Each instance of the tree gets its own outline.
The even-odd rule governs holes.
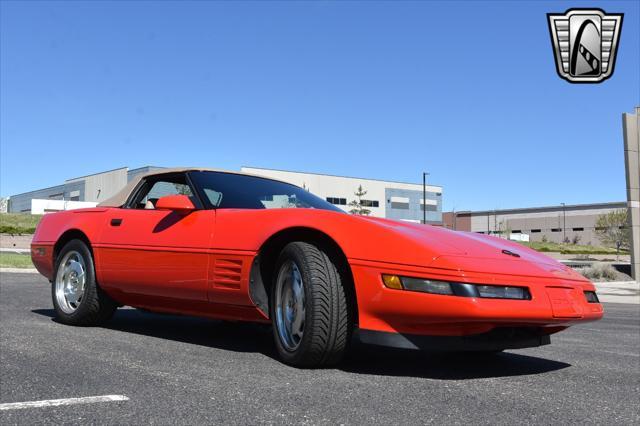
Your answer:
[[[628,213],[627,209],[620,209],[599,216],[596,222],[595,232],[599,240],[607,247],[615,247],[618,251],[622,248],[625,249],[629,249],[631,245],[631,233],[628,224]]]
[[[192,194],[189,186],[185,184],[177,183],[173,183],[174,186],[178,195],[184,195],[191,196]]]
[[[506,239],[509,240],[511,236],[511,232],[512,230],[509,224],[506,220],[504,220],[499,223],[498,228],[498,232],[501,237]]]
[[[372,212],[365,208],[362,203],[362,197],[367,194],[367,191],[362,188],[362,185],[359,185],[358,189],[354,194],[357,198],[357,200],[350,201],[349,206],[352,208],[348,211],[352,214],[357,215],[368,215]]]

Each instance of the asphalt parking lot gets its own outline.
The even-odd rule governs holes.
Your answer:
[[[111,395],[123,396],[125,400],[60,406],[0,410],[0,424],[75,423],[139,424],[262,423],[356,424],[555,423],[639,424],[640,418],[638,399],[640,392],[640,316],[638,305],[607,304],[605,320],[576,327],[552,338],[551,346],[509,352],[483,359],[464,356],[434,356],[417,352],[384,350],[361,346],[336,370],[296,370],[277,361],[268,329],[252,325],[234,324],[184,317],[157,315],[132,309],[120,309],[108,328],[75,328],[53,322],[49,285],[40,275],[1,273],[0,280],[0,404],[31,401]]]

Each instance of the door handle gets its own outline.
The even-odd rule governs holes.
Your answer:
[[[113,218],[115,219],[111,219],[110,224],[112,226],[120,226],[122,222],[122,219],[120,218]]]

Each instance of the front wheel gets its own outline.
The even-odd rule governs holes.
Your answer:
[[[91,252],[85,243],[80,240],[71,240],[61,250],[56,260],[56,264],[52,286],[52,297],[57,320],[66,324],[84,326],[99,325],[109,320],[117,308],[117,304],[99,288],[96,282],[94,264]]]
[[[280,254],[271,291],[270,305],[275,343],[280,356],[286,363],[300,367],[318,367],[334,365],[340,361],[346,349],[351,332],[353,322],[342,278],[337,266],[328,254],[317,246],[303,242],[295,242],[287,245]]]

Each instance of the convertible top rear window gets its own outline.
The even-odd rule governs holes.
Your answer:
[[[286,183],[258,177],[229,173],[200,171],[188,173],[191,179],[208,208],[266,209],[285,208],[311,208],[343,212],[343,211],[324,200],[299,187]]]

